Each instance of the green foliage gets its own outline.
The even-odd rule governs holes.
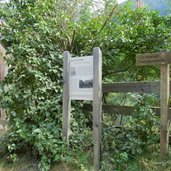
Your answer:
[[[103,53],[103,76],[105,81],[111,80],[143,80],[149,78],[155,79],[159,77],[159,71],[155,67],[150,70],[146,68],[141,69],[137,69],[135,63],[136,54],[141,53],[154,52],[159,51],[163,49],[171,49],[170,42],[170,31],[171,27],[170,25],[171,17],[161,17],[157,12],[153,11],[150,12],[145,9],[141,9],[131,10],[126,8],[120,11],[116,10],[111,17],[107,16],[99,15],[94,18],[92,18],[91,22],[83,22],[80,29],[77,31],[75,46],[78,48],[72,51],[78,55],[77,49],[81,49],[80,54],[92,53],[91,52],[92,47],[97,46],[101,48]],[[103,22],[107,21],[105,26],[103,28]]]
[[[8,74],[4,83],[8,90],[3,95],[3,106],[8,109],[8,118],[11,127],[8,139],[8,149],[14,162],[16,158],[15,152],[26,147],[36,154],[40,159],[39,168],[42,170],[49,170],[50,166],[52,162],[65,161],[65,157],[61,159],[61,155],[66,155],[67,149],[66,143],[62,141],[61,134],[61,116],[62,111],[61,108],[62,98],[61,100],[62,92],[62,56],[60,51],[59,40],[58,36],[61,32],[55,28],[55,22],[59,22],[54,16],[55,14],[53,8],[53,1],[29,1],[22,3],[19,1],[12,1],[8,6],[7,11],[4,12],[4,16],[7,24],[0,29],[3,34],[2,41],[7,47],[7,52],[11,55],[7,58],[7,62],[10,67]]]
[[[136,111],[131,118],[126,120],[125,124],[120,127],[115,125],[111,121],[110,125],[109,122],[106,123],[107,127],[104,127],[103,135],[104,149],[105,153],[104,154],[105,158],[103,167],[106,168],[106,163],[112,165],[111,162],[116,167],[115,169],[121,170],[125,170],[125,166],[126,168],[129,160],[134,160],[139,156],[146,152],[155,144],[159,142],[159,118],[154,114],[150,108],[150,107],[146,102],[146,96],[142,96],[138,95],[140,96],[136,96],[137,100],[137,102],[135,105]]]
[[[12,160],[17,161],[17,153],[21,151],[30,151],[34,157],[39,159],[39,168],[43,171],[49,170],[52,163],[57,162],[71,162],[75,163],[81,168],[85,169],[92,156],[92,134],[91,119],[85,116],[80,109],[81,103],[75,107],[73,111],[71,144],[69,151],[66,143],[62,139],[61,135],[62,101],[62,51],[69,50],[75,55],[87,55],[91,54],[93,46],[98,46],[102,49],[103,55],[103,80],[107,82],[115,80],[142,80],[146,78],[157,78],[158,72],[155,67],[148,75],[146,70],[137,70],[135,66],[135,57],[137,53],[152,52],[157,51],[164,48],[169,49],[170,23],[171,17],[160,17],[157,12],[149,12],[145,9],[130,10],[129,8],[119,9],[110,14],[114,4],[111,0],[101,13],[95,14],[91,9],[92,1],[43,0],[27,0],[23,1],[19,0],[11,0],[11,2],[0,9],[1,14],[6,23],[4,26],[0,27],[0,31],[2,35],[1,42],[7,47],[7,52],[6,61],[9,67],[9,71],[5,80],[0,84],[1,88],[0,90],[2,99],[1,106],[7,110],[7,116],[10,123],[10,131],[4,144],[6,144]],[[141,106],[141,108],[137,108],[137,115],[128,122],[126,127],[119,129],[112,126],[104,129],[105,152],[104,156],[110,151],[114,151],[109,161],[115,164],[119,169],[123,161],[127,162],[129,158],[136,154],[141,154],[146,148],[146,146],[156,141],[153,135],[157,132],[150,127],[156,123],[156,118],[147,106]],[[80,157],[85,151],[87,155]],[[115,142],[112,137],[116,137]],[[149,137],[151,134],[153,138]],[[77,158],[77,154],[80,154]]]

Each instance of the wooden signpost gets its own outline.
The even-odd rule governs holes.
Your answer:
[[[71,100],[92,100],[93,102],[93,126],[94,160],[94,170],[96,171],[100,170],[101,156],[101,136],[102,128],[101,124],[102,116],[102,54],[100,49],[98,48],[94,48],[93,51],[93,56],[79,57],[75,58],[71,58],[70,52],[66,51],[64,52],[63,75],[63,110],[62,131],[63,139],[68,141],[67,142],[69,143],[70,130],[70,120],[71,104]]]
[[[69,143],[70,126],[70,117],[71,107],[70,90],[70,69],[71,71],[70,66],[70,62],[71,56],[69,52],[67,51],[65,51],[63,55],[64,55],[63,68],[63,107],[62,124],[62,132],[63,138],[65,138]]]
[[[102,128],[102,54],[99,48],[94,48],[93,51],[93,130],[94,148],[94,165],[95,171],[97,171],[100,169],[101,155],[101,150],[102,144],[101,140]]]
[[[169,123],[168,116],[169,102],[170,84],[169,77],[170,79],[169,72],[169,65],[171,62],[171,52],[158,52],[160,53],[155,53],[141,54],[137,55],[136,61],[136,65],[138,66],[155,65],[160,65],[160,74],[161,78],[160,83],[160,96],[161,100],[160,105],[161,110],[160,111],[160,153],[162,157],[164,157],[168,156],[168,152],[169,136]]]

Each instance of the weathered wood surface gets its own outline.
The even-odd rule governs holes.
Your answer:
[[[160,84],[160,98],[161,96],[160,105],[161,112],[160,115],[160,153],[162,157],[164,157],[168,156],[169,134],[169,126],[168,115],[169,103],[170,87],[169,83],[170,85],[169,77],[170,79],[169,72],[169,64],[171,64],[171,52],[157,52],[159,53],[155,53],[143,54],[137,55],[136,60],[136,64],[137,66],[156,65],[160,65],[160,73],[161,77]]]
[[[103,93],[113,93],[111,92],[116,93],[142,93],[151,94],[151,93],[160,95],[160,81],[144,81],[140,82],[122,82],[110,83],[106,83],[102,85]],[[170,94],[171,92],[171,80],[169,85],[170,89]]]
[[[126,116],[127,114],[128,116],[134,114],[135,110],[136,109],[132,106],[122,106],[112,105],[104,104],[106,105],[102,105],[102,107],[103,113],[112,114],[121,114]],[[88,112],[92,112],[93,109],[91,104],[85,104],[84,106],[84,110]],[[151,110],[152,108],[153,112],[157,113],[155,114],[160,117],[160,107],[151,107]],[[168,119],[171,120],[171,108],[169,108],[169,112]]]
[[[7,130],[8,122],[7,120],[0,120],[0,131],[5,130]]]
[[[94,149],[94,169],[95,171],[99,171],[101,166],[101,157],[102,137],[102,54],[100,48],[94,48],[93,51],[93,131]]]
[[[6,65],[3,57],[4,57],[6,51],[5,51],[4,47],[0,44],[0,80],[3,80],[5,76],[7,73],[6,74],[7,70],[7,66]],[[5,110],[0,109],[0,120],[5,120],[6,119],[6,115]]]
[[[161,99],[160,106],[161,110],[160,119],[160,152],[162,157],[164,157],[168,156],[169,135],[169,123],[168,118],[169,100],[169,81],[169,65],[167,64],[163,65],[162,64],[160,68],[161,76],[161,83],[160,88],[161,86],[160,93],[161,91],[160,95]]]
[[[71,56],[69,52],[67,51],[65,51],[63,55],[64,55],[63,70],[63,107],[62,124],[62,133],[63,139],[67,139],[65,140],[69,141],[70,129],[70,115],[71,107],[70,90],[70,60]]]
[[[121,82],[115,83],[103,84],[103,93],[108,93],[112,92],[119,93],[126,93],[130,92],[135,93],[154,93],[159,94],[160,90],[160,82],[158,81],[146,81],[142,82]]]
[[[136,57],[136,65],[139,66],[155,65],[168,64],[170,64],[171,62],[171,52],[156,52],[158,53],[154,53],[138,54]]]

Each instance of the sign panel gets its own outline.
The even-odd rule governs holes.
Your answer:
[[[79,57],[71,58],[70,65],[71,69],[70,84],[70,96],[71,100],[93,100],[93,56],[87,56],[83,57]]]
[[[158,53],[154,53],[138,54],[136,57],[136,65],[139,66],[155,65],[170,64],[171,62],[171,52],[156,52]]]

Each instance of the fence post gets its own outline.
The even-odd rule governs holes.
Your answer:
[[[63,69],[63,108],[62,125],[62,133],[63,139],[67,140],[67,142],[69,142],[70,126],[70,114],[71,108],[70,91],[70,60],[71,56],[69,52],[67,51],[65,51],[63,55],[64,56]]]
[[[161,110],[160,117],[160,152],[162,157],[164,157],[168,156],[168,152],[169,136],[169,122],[168,118],[169,100],[169,93],[170,85],[169,76],[169,64],[164,64],[160,66],[161,77],[160,88],[160,93],[161,99],[160,106]]]
[[[6,72],[7,65],[6,64],[4,60],[4,56],[6,52],[5,48],[0,44],[0,80],[3,80],[7,73]],[[0,120],[5,121],[6,119],[6,114],[5,110],[4,110],[0,108]]]
[[[100,48],[94,48],[93,51],[93,130],[94,148],[94,167],[95,171],[96,171],[100,170],[101,156],[101,148],[102,142],[101,138],[102,130],[102,123],[101,125],[102,117],[102,54]]]

